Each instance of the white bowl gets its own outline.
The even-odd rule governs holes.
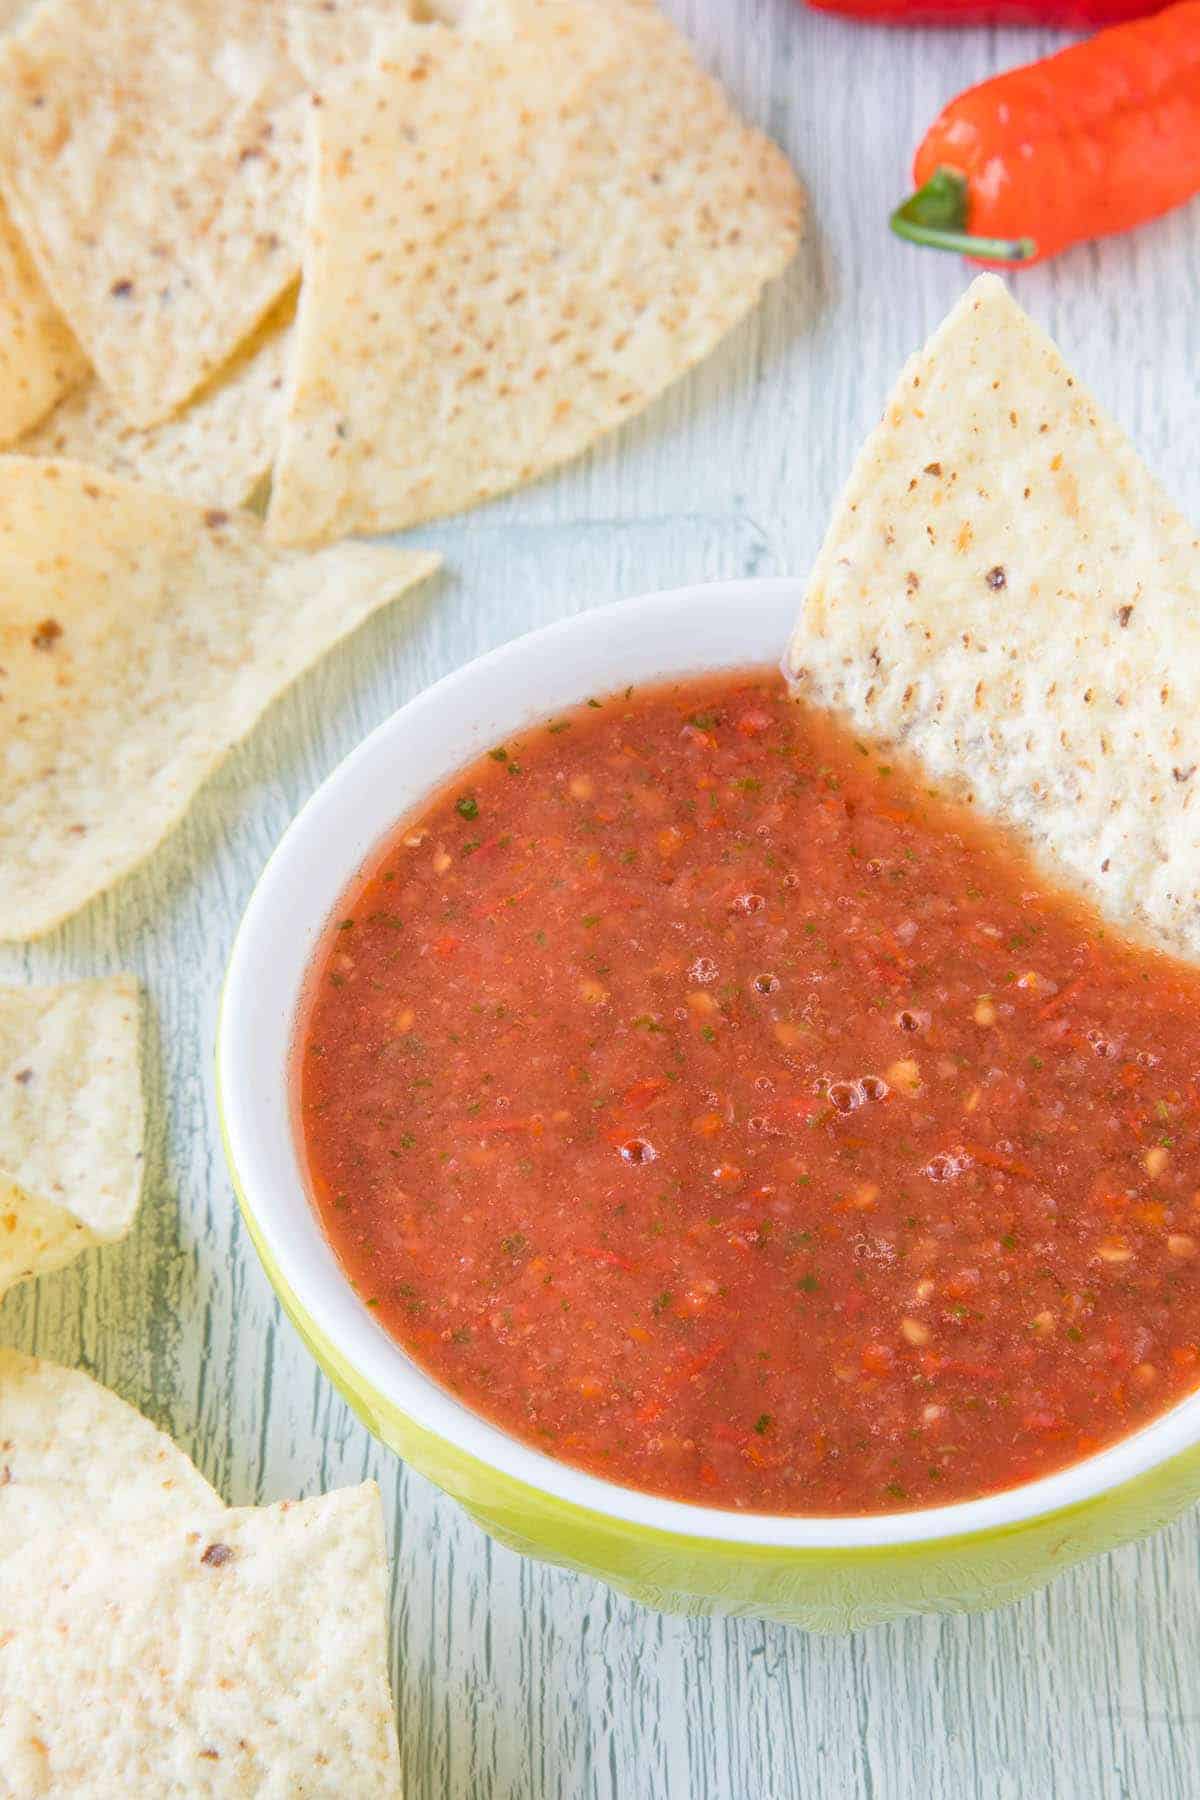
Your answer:
[[[595,694],[683,674],[778,663],[801,602],[798,583],[771,579],[695,587],[654,594],[581,613],[487,654],[410,701],[349,756],[302,809],[266,866],[241,923],[228,967],[218,1039],[218,1086],[227,1150],[248,1225],[287,1309],[322,1361],[375,1430],[465,1502],[498,1535],[532,1552],[584,1567],[660,1605],[750,1609],[825,1627],[923,1606],[988,1604],[1046,1580],[1056,1567],[1162,1522],[1200,1492],[1200,1398],[1195,1396],[1118,1444],[1052,1476],[973,1501],[933,1509],[860,1518],[784,1517],[698,1507],[631,1490],[547,1457],[471,1412],[432,1381],[380,1327],[350,1287],[309,1203],[293,1128],[289,1056],[301,984],[322,928],[366,858],[397,821],[487,748],[530,723]],[[879,1574],[879,1553],[888,1553],[891,1573]]]

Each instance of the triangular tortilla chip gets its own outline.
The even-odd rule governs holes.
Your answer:
[[[0,200],[0,446],[9,444],[45,416],[56,403],[87,377],[88,363],[51,299],[7,208]],[[33,0],[0,0],[0,34],[9,31],[22,17]]]
[[[225,367],[206,383],[180,413],[142,432],[129,425],[102,384],[94,378],[77,388],[15,446],[18,453],[29,456],[64,457],[86,462],[208,506],[234,508],[244,504],[270,471],[280,436],[285,365],[295,307],[295,293],[289,293]]]
[[[24,1556],[26,1543],[37,1534],[98,1526],[113,1527],[162,1518],[192,1519],[225,1510],[220,1499],[178,1447],[132,1407],[84,1373],[8,1350],[0,1350],[0,1555]]]
[[[286,52],[286,7],[242,0],[45,0],[0,51],[0,185],[47,287],[96,371],[131,424],[145,427],[165,418],[223,364],[295,277],[299,261],[305,103],[300,75]]]
[[[386,58],[331,88],[315,111],[315,159],[297,336],[268,528],[276,542],[316,542],[350,531],[392,529],[460,509],[544,473],[635,413],[712,349],[792,257],[800,232],[802,192],[783,154],[738,119],[671,25],[648,0],[496,0],[467,31],[435,24],[401,28]]]
[[[1086,895],[1108,918],[1171,951],[1200,957],[1200,545],[1123,437],[1067,371],[1054,345],[1020,310],[997,278],[983,277],[904,370],[879,425],[859,457],[820,553],[787,661],[801,692],[848,715],[857,729],[909,750],[950,792],[1018,830],[1053,879]]]
[[[30,937],[49,929],[142,860],[183,813],[200,783],[285,686],[374,611],[432,571],[436,556],[358,544],[346,544],[312,556],[271,550],[252,516],[204,509],[75,463],[0,458],[0,938]]]
[[[378,1489],[368,1484],[319,1499],[214,1514],[205,1506],[193,1520],[173,1517],[39,1534],[18,1554],[0,1560],[0,1792],[57,1800],[122,1800],[152,1794],[302,1796],[315,1800],[399,1800],[399,1756],[386,1671],[384,1539]]]
[[[139,994],[133,977],[119,976],[58,987],[0,988],[0,1294],[20,1280],[58,1268],[92,1245],[120,1239],[131,1227],[141,1187],[144,1126],[139,1061]]]
[[[87,375],[86,360],[53,304],[4,205],[0,201],[0,446],[11,442],[41,418]]]

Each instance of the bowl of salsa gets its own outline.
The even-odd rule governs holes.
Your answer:
[[[591,1572],[654,1606],[757,1613],[823,1629],[863,1624],[909,1610],[999,1604],[1083,1557],[1162,1523],[1200,1492],[1200,1155],[1189,1147],[1200,974],[1118,937],[1072,897],[1051,891],[1014,844],[789,692],[777,665],[802,596],[796,582],[697,587],[594,609],[495,651],[412,700],[353,753],[306,806],[271,859],[247,910],[230,962],[218,1039],[219,1095],[229,1160],[248,1227],[289,1316],[371,1429],[515,1548]]]

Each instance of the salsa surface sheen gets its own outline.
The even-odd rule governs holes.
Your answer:
[[[695,1502],[776,1513],[860,1514],[955,1502],[1053,1471],[1141,1425],[1200,1383],[1200,977],[1105,932],[1095,917],[1047,890],[1013,848],[788,696],[778,676],[745,672],[602,698],[498,746],[390,838],[332,920],[311,969],[295,1052],[298,1125],[318,1214],[351,1281],[382,1323],[440,1383],[482,1414],[552,1455],[639,1489]]]

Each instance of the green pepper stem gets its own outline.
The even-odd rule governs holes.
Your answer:
[[[1021,263],[1031,260],[1036,254],[1036,243],[1032,238],[1004,239],[975,236],[966,229],[968,208],[968,185],[965,177],[957,170],[941,166],[919,190],[902,203],[892,214],[889,223],[893,232],[904,239],[919,245],[994,262]]]

